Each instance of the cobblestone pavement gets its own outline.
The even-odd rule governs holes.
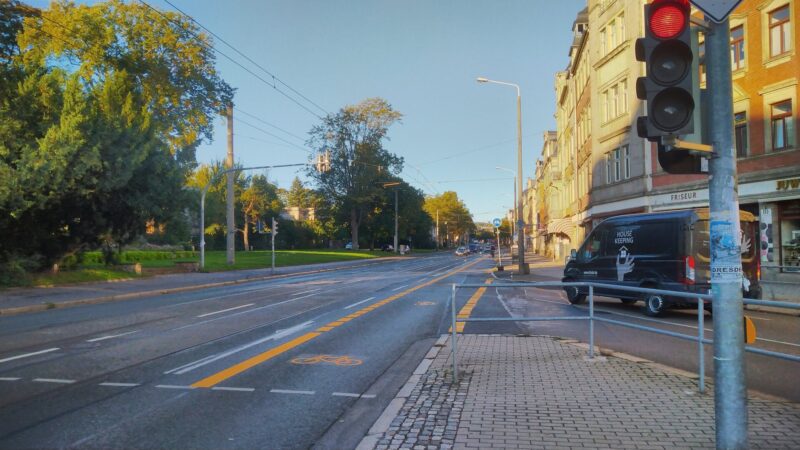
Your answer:
[[[418,379],[386,430],[371,430],[373,440],[365,439],[359,448],[398,449],[573,448],[654,449],[715,448],[713,385],[702,395],[697,392],[695,380],[645,363],[612,356],[589,361],[583,349],[550,337],[520,337],[485,335],[461,335],[458,340],[460,383],[452,385],[449,341],[441,346],[424,373],[411,380]],[[800,449],[800,404],[752,398],[749,402],[749,448],[778,449]]]

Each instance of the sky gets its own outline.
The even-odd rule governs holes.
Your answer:
[[[402,123],[392,126],[385,148],[406,160],[402,178],[433,196],[452,189],[463,199],[477,221],[489,221],[513,206],[513,174],[496,169],[497,165],[516,171],[516,92],[513,87],[475,82],[476,76],[515,83],[522,89],[523,177],[531,177],[542,146],[542,132],[555,128],[554,74],[567,66],[572,22],[586,0],[224,0],[168,0],[283,82],[277,86],[315,114],[305,110],[222,55],[217,56],[217,66],[223,78],[236,89],[234,119],[234,151],[236,160],[244,167],[307,162],[309,155],[302,150],[308,131],[321,120],[317,117],[371,97],[382,97],[403,115]],[[221,117],[215,122],[214,141],[199,148],[196,157],[201,164],[226,158],[226,123]],[[215,47],[266,80],[271,78],[224,44],[215,40]],[[272,169],[268,179],[287,189],[298,173],[293,169]],[[157,9],[176,11],[166,0],[144,0]],[[34,6],[45,7],[49,1],[28,1]],[[292,89],[323,109],[302,99]]]

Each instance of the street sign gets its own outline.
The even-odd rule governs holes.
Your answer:
[[[497,218],[493,219],[492,223],[495,228],[499,228],[501,225],[501,219]]]
[[[704,13],[706,17],[716,23],[720,23],[724,21],[736,7],[740,4],[742,0],[689,0],[692,4]]]

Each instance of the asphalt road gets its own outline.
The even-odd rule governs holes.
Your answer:
[[[486,258],[457,258],[448,253],[389,262],[371,267],[350,269],[167,295],[0,318],[0,448],[311,448],[354,448],[438,337],[449,329],[448,300],[450,282],[483,281],[490,264]]]
[[[480,283],[492,278],[486,271],[493,265],[486,257],[459,258],[442,253],[379,264],[215,288],[0,318],[0,448],[354,448],[440,335],[450,328],[449,296],[451,283]],[[457,293],[458,313],[479,317],[585,314],[585,307],[569,305],[558,290],[490,288],[480,293],[465,288]],[[597,324],[597,344],[689,370],[696,364],[696,344],[613,326]],[[800,402],[796,364],[748,356],[748,380],[754,388]],[[466,323],[465,333],[544,334],[587,339],[586,322]],[[754,312],[762,347],[800,354],[797,318]],[[610,299],[598,302],[598,315],[692,333],[694,314],[673,311],[657,322],[643,316],[637,308]]]

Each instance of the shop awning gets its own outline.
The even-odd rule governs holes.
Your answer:
[[[570,218],[563,218],[554,220],[548,223],[547,228],[547,233],[550,234],[562,233],[568,235],[575,228]]]

